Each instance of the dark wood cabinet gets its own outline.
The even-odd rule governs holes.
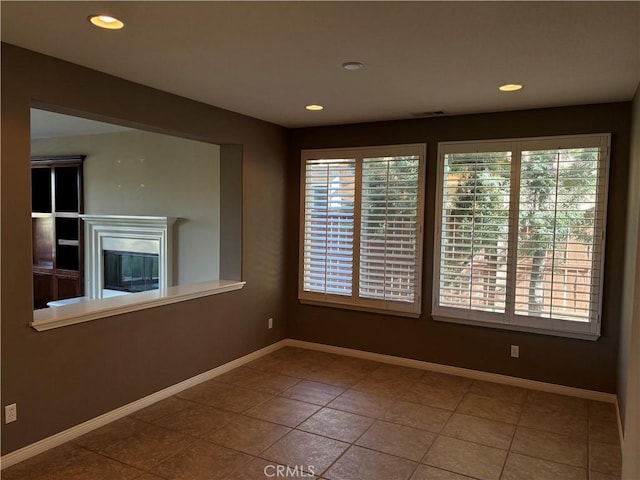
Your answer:
[[[32,225],[34,309],[46,308],[49,301],[81,296],[84,294],[84,284],[83,271],[84,253],[83,228],[80,216],[83,211],[83,163],[85,155],[58,157],[39,157],[31,159],[32,185]]]

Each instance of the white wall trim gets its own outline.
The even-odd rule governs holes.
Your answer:
[[[286,345],[301,348],[348,356],[385,363],[460,376],[476,380],[486,381],[547,392],[612,403],[616,402],[618,397],[614,394],[572,387],[492,373],[406,358],[334,346],[291,339],[285,339]]]
[[[577,388],[497,374],[394,356],[292,339],[285,339],[193,377],[87,421],[71,428],[10,453],[0,458],[0,470],[9,467],[103,426],[196,385],[211,379],[281,348],[288,346],[331,353],[380,362],[384,363],[461,376],[468,378],[577,397],[592,400],[614,403],[616,408],[621,445],[623,441],[619,410],[616,395],[608,393]]]
[[[196,385],[204,382],[252,361],[260,357],[286,346],[286,340],[282,340],[222,365],[135,401],[63,431],[5,455],[0,458],[0,469],[4,469],[53,448],[146,407]]]

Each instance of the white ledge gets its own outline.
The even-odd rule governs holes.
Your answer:
[[[33,321],[29,324],[38,331],[43,331],[112,316],[208,296],[242,289],[247,282],[228,280],[214,280],[210,281],[143,292],[126,295],[100,299],[95,299],[60,307],[54,307],[34,311]]]

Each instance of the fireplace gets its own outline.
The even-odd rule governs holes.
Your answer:
[[[172,286],[171,270],[172,260],[172,225],[176,219],[168,217],[100,215],[81,215],[85,222],[86,262],[85,282],[88,298],[102,298],[116,295],[139,292]]]

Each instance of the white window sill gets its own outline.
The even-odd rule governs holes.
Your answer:
[[[182,286],[178,286],[126,295],[93,300],[57,307],[35,310],[30,326],[39,331],[43,331],[112,316],[208,296],[242,289],[246,282],[229,280],[216,280]]]
[[[541,334],[580,339],[584,340],[597,341],[600,335],[596,333],[574,331],[558,330],[552,330],[508,323],[502,323],[474,320],[433,314],[432,318],[437,321],[460,324],[493,328],[516,331]]]

